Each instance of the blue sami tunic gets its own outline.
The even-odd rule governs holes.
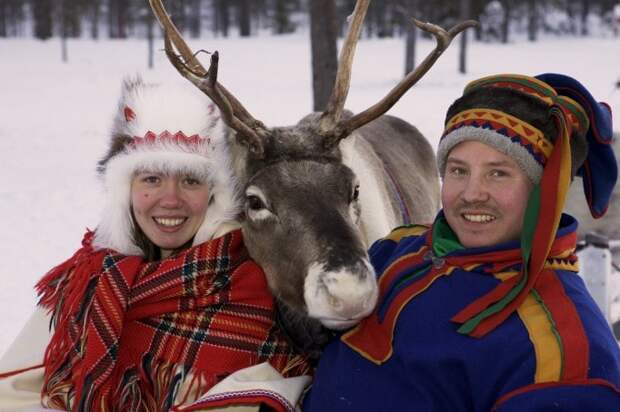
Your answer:
[[[459,333],[457,324],[450,319],[470,303],[518,273],[520,266],[518,241],[487,248],[465,249],[460,245],[440,214],[432,229],[416,226],[396,229],[390,236],[375,243],[370,250],[371,260],[379,276],[380,298],[376,312],[359,325],[328,345],[320,361],[313,385],[304,402],[304,411],[451,411],[620,411],[620,350],[604,318],[577,273],[576,259],[574,255],[576,222],[571,216],[564,215],[547,264],[551,269],[546,277],[540,279],[517,311],[485,336],[478,338]]]

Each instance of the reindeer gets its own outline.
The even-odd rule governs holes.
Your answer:
[[[411,72],[378,103],[356,115],[344,110],[355,47],[370,0],[357,1],[340,55],[336,81],[326,110],[321,113],[310,113],[293,126],[269,128],[254,118],[228,90],[217,81],[219,54],[214,51],[208,71],[201,65],[172,22],[159,0],[148,0],[164,31],[167,57],[180,74],[204,92],[219,108],[226,123],[235,133],[231,141],[234,171],[245,193],[245,211],[242,222],[242,228],[249,253],[263,269],[285,319],[303,321],[301,332],[311,335],[303,338],[316,338],[321,324],[330,329],[343,329],[351,326],[370,313],[376,304],[378,292],[375,276],[366,251],[370,243],[402,224],[432,222],[439,205],[439,181],[433,148],[416,128],[399,118],[384,115],[430,68],[456,35],[477,22],[466,21],[447,31],[435,25],[414,20],[417,27],[434,34],[437,46],[416,69]]]

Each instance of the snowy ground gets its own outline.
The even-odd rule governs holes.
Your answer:
[[[71,255],[78,246],[85,228],[96,227],[100,201],[100,186],[95,175],[95,163],[104,154],[111,115],[115,108],[122,76],[141,72],[147,80],[176,81],[180,78],[158,51],[154,70],[146,68],[147,46],[144,41],[69,41],[69,64],[60,62],[60,41],[2,40],[0,44],[0,214],[4,220],[0,234],[0,355],[8,347],[35,305],[33,286],[39,277],[53,266]],[[428,75],[389,112],[413,123],[435,144],[441,131],[445,110],[470,79],[500,72],[535,74],[547,71],[562,72],[582,80],[599,99],[608,101],[616,113],[620,113],[620,90],[613,89],[620,78],[620,38],[593,38],[546,39],[537,43],[517,42],[507,45],[472,43],[469,48],[467,76],[457,73],[458,44],[445,53]],[[256,117],[271,125],[284,125],[293,123],[311,110],[311,81],[308,34],[297,34],[289,36],[236,39],[204,39],[190,44],[195,48],[220,49],[220,78]],[[354,111],[362,110],[379,100],[402,76],[404,48],[402,39],[360,41],[353,71],[352,84],[347,107]],[[433,47],[432,41],[420,40],[418,44],[418,60]]]

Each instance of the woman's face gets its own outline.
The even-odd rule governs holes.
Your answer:
[[[173,250],[183,245],[193,238],[204,220],[209,200],[208,184],[190,175],[177,174],[173,175],[166,175],[161,173],[141,172],[134,176],[131,186],[131,202],[135,218],[137,223],[149,240],[161,249],[162,258],[168,257]]]

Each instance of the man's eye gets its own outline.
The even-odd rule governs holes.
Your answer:
[[[491,172],[491,176],[494,177],[503,177],[508,176],[508,173],[506,171],[500,170],[494,170]]]
[[[451,175],[457,176],[461,176],[465,174],[466,173],[464,169],[459,167],[451,167],[449,171]]]

